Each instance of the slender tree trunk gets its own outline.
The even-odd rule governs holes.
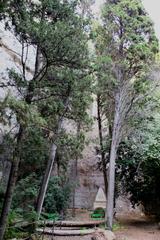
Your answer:
[[[118,104],[118,108],[116,105],[115,110],[114,121],[112,135],[112,139],[110,151],[109,167],[108,174],[108,185],[107,200],[106,215],[106,219],[107,225],[110,230],[112,230],[114,210],[114,205],[115,179],[115,167],[117,151],[117,147],[119,142],[120,132],[120,114],[119,101]]]
[[[50,154],[45,171],[44,176],[42,182],[40,186],[40,191],[39,189],[38,197],[36,205],[35,210],[37,213],[37,219],[39,220],[41,214],[44,201],[44,200],[48,186],[48,185],[50,178],[53,166],[55,161],[57,149],[57,147],[54,142],[51,147]]]
[[[74,184],[73,191],[73,199],[72,197],[73,202],[72,215],[72,217],[75,217],[76,216],[75,205],[75,195],[76,191],[77,177],[77,170],[78,158],[76,158],[74,163],[73,172],[73,178],[72,178],[75,185]]]
[[[102,123],[101,108],[100,97],[98,94],[97,99],[97,114],[98,128],[99,136],[99,140],[101,155],[103,175],[104,178],[105,192],[107,198],[107,194],[108,184],[107,177],[106,162],[104,149],[103,142]]]
[[[47,163],[46,170],[45,168],[45,173],[42,181],[38,195],[38,198],[35,209],[37,213],[37,219],[39,220],[43,205],[44,201],[44,200],[48,186],[49,180],[50,180],[50,176],[52,171],[53,163],[54,165],[57,149],[57,147],[53,141],[53,143],[51,147],[49,159]],[[62,115],[59,118],[57,126],[57,131],[55,135],[57,138],[59,134],[59,133],[62,128],[62,124],[63,122],[64,116],[67,110],[69,102],[69,97],[68,97],[67,98],[64,103],[64,111]],[[70,92],[70,90],[68,90],[68,96],[69,96]]]
[[[114,203],[114,199],[115,183],[115,167],[116,151],[116,147],[114,143],[113,142],[111,146],[110,159],[108,175],[108,184],[107,201],[106,215],[107,219],[107,225],[111,231],[112,228],[113,222],[113,215]]]
[[[42,184],[41,184],[39,193],[36,207],[36,211],[38,215],[38,219],[39,219],[42,209],[44,200],[48,185],[52,169],[54,164],[57,148],[57,146],[53,143],[51,148],[50,153],[49,159],[47,164],[44,176],[42,182]]]
[[[78,171],[77,173],[78,161],[78,154],[75,159],[73,173],[72,179],[75,184],[74,186],[73,193],[73,204],[72,215],[74,218],[76,214],[75,209],[75,195],[76,191],[77,179],[77,175]],[[80,133],[81,125],[79,121],[77,124],[77,140],[78,138]]]
[[[1,214],[0,221],[0,240],[3,240],[6,228],[8,217],[8,216],[10,209],[11,205],[16,182],[18,173],[18,169],[20,160],[20,158],[17,153],[18,151],[19,153],[19,144],[22,138],[23,132],[22,126],[21,128],[20,126],[19,132],[17,138],[17,146],[14,152],[13,161],[11,166],[9,178],[7,186],[7,189],[5,194],[4,201]]]
[[[50,178],[54,162],[56,157],[57,147],[53,141],[53,143],[51,147],[50,154],[45,171],[45,173],[42,182],[40,186],[40,191],[39,189],[38,197],[35,209],[37,213],[37,219],[39,220],[43,205],[44,201],[44,200],[48,186],[48,185]],[[57,137],[62,127],[63,120],[63,116],[62,115],[59,119],[57,129],[57,133],[55,134]],[[66,102],[65,108],[66,107],[68,106],[68,98]]]
[[[103,175],[104,181],[105,191],[106,199],[107,197],[108,183],[107,174],[106,163],[104,163],[105,161],[105,159],[102,160],[103,168]]]

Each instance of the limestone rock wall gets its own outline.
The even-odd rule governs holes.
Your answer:
[[[93,204],[99,187],[103,187],[104,185],[103,176],[101,171],[100,173],[97,169],[96,171],[96,160],[94,157],[90,156],[89,158],[85,159],[82,160],[78,162],[78,169],[77,182],[78,182],[75,193],[75,207],[78,208],[82,208],[93,209]],[[86,163],[85,161],[86,159]]]
[[[98,127],[96,119],[95,121],[90,132],[86,133],[86,137],[89,142],[89,143],[86,147],[83,152],[83,157],[82,159],[78,159],[77,164],[77,173],[75,177],[74,182],[76,181],[75,197],[74,202],[75,200],[75,208],[82,208],[93,209],[93,204],[99,187],[102,187],[104,190],[104,185],[103,174],[102,172],[98,170],[97,165],[98,157],[97,159],[95,147],[98,145]],[[89,110],[91,115],[95,120],[97,115],[97,111],[96,102],[94,101]],[[74,162],[73,162],[71,167],[71,171],[70,176],[73,181],[75,169]],[[72,201],[71,206],[72,208],[73,203]]]

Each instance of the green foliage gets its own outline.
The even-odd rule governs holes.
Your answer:
[[[127,142],[121,143],[118,152],[118,169],[117,178],[122,181],[126,191],[130,193],[130,198],[133,204],[139,204],[141,203],[144,207],[146,213],[150,214],[154,214],[159,217],[160,215],[160,198],[159,189],[160,167],[160,159],[159,161],[160,151],[159,124],[157,126],[157,121],[159,122],[159,115],[149,120],[148,124],[144,125],[142,129],[138,131],[141,136],[141,144],[135,141],[135,136]]]
[[[12,210],[13,211],[10,211],[8,219],[7,227],[4,238],[5,240],[15,238],[23,238],[27,236],[27,234],[14,226],[15,221],[16,221],[19,216],[16,211]]]
[[[38,126],[42,126],[46,125],[45,119],[40,116],[40,114],[37,110],[37,107],[33,105],[31,105],[31,106],[26,103],[26,101],[21,100],[17,100],[17,98],[11,97],[12,98],[8,98],[8,102],[6,107],[9,107],[13,113],[15,113],[17,120],[18,123],[22,125],[27,127],[30,124],[34,124]]]
[[[135,99],[139,96],[147,93],[151,86],[150,87],[151,82],[147,75],[150,68],[155,61],[156,53],[159,51],[158,46],[158,41],[155,35],[153,24],[145,10],[140,0],[121,0],[119,1],[106,1],[103,7],[102,14],[102,23],[94,26],[92,30],[96,32],[95,40],[96,52],[95,66],[96,70],[97,82],[96,93],[102,98],[102,106],[101,106],[103,114],[107,117],[110,124],[112,127],[115,107],[118,104],[122,108],[120,117],[122,123],[124,121],[134,102],[133,99]]]
[[[118,222],[116,223],[114,223],[113,226],[113,231],[118,231],[123,229],[124,227]]]
[[[22,50],[22,60],[21,64],[22,72],[19,73],[13,69],[9,69],[9,80],[7,84],[15,87],[20,98],[9,97],[6,107],[11,109],[13,118],[16,116],[18,123],[26,127],[30,124],[35,124],[41,126],[46,126],[51,125],[52,129],[56,128],[59,116],[64,115],[76,121],[80,120],[86,124],[89,120],[86,110],[90,102],[91,84],[91,79],[88,73],[89,64],[87,42],[88,38],[85,29],[87,22],[77,14],[78,1],[53,1],[48,0],[46,1],[42,0],[37,3],[25,1],[12,0],[7,2],[8,9],[6,9],[8,16],[6,20],[6,26],[17,38],[22,45],[22,49],[26,48],[30,45],[38,49],[38,53],[37,57],[41,58],[42,66],[37,69],[35,65],[31,71],[28,65],[28,57]],[[33,75],[29,80],[27,76],[29,69]],[[66,102],[69,97],[69,108],[66,109]],[[7,21],[9,17],[11,21]]]
[[[67,65],[71,66],[73,65],[75,66],[81,62],[79,60],[85,61],[85,58],[83,58],[87,50],[85,43],[86,41],[82,29],[83,25],[83,21],[76,13],[76,9],[77,5],[76,1],[69,1],[65,2],[55,1],[53,2],[49,0],[46,1],[42,0],[38,4],[33,2],[32,3],[24,1],[10,1],[8,5],[8,12],[11,19],[14,27],[15,33],[19,35],[20,39],[22,38],[26,41],[34,44],[38,42],[38,44],[48,62],[49,66],[50,66],[54,63],[55,66],[62,65],[66,66]]]
[[[9,69],[8,73],[9,77],[8,86],[13,86],[17,91],[16,96],[6,97],[4,101],[0,102],[0,107],[2,110],[2,120],[11,123],[16,120],[17,126],[23,126],[23,128],[42,128],[46,129],[47,135],[57,133],[57,127],[59,123],[59,119],[63,117],[68,119],[72,119],[75,122],[81,122],[81,127],[84,128],[91,124],[91,121],[86,110],[91,102],[91,85],[92,81],[88,72],[89,68],[89,64],[87,41],[88,39],[85,28],[88,22],[81,18],[77,12],[78,1],[54,1],[54,3],[49,0],[45,1],[43,0],[38,3],[12,0],[7,2],[8,9],[6,9],[8,16],[6,20],[6,26],[17,38],[22,45],[22,49],[27,48],[29,51],[28,45],[37,49],[37,58],[41,58],[42,65],[38,69],[34,65],[32,71],[28,67],[28,56],[22,51],[22,59],[21,65],[22,71],[19,73],[13,69]],[[33,72],[29,80],[26,72],[29,71]],[[9,17],[11,21],[7,21]],[[10,113],[6,116],[6,112]],[[22,159],[26,157],[24,155]]]
[[[28,176],[28,173],[33,173],[33,180],[34,178],[34,174],[41,176],[43,173],[45,166],[47,159],[48,161],[50,143],[46,136],[45,135],[45,131],[44,131],[36,126],[31,125],[26,129],[25,136],[22,142],[21,143],[20,156],[21,154],[21,162],[20,167],[19,178],[24,178]]]
[[[104,138],[104,132],[100,138],[101,157],[106,159],[109,158],[111,168],[110,169],[108,179],[109,194],[114,189],[115,185],[114,173],[116,165],[115,164],[118,146],[122,139],[129,135],[130,128],[127,123],[133,120],[136,113],[136,104],[141,103],[141,111],[143,111],[147,100],[144,96],[148,94],[153,83],[152,78],[147,76],[155,62],[156,54],[159,50],[158,45],[158,40],[156,37],[153,24],[143,6],[141,1],[137,0],[121,0],[111,1],[106,0],[102,10],[102,20],[100,24],[95,27],[95,44],[97,57],[95,57],[96,79],[97,83],[95,91],[99,100],[99,109],[101,124],[106,120],[108,127],[109,137],[107,145],[109,146],[109,155],[106,147],[106,138]],[[108,195],[109,203],[107,206],[108,210],[112,211],[111,216],[108,217],[108,226],[112,225],[114,193]],[[128,186],[133,183],[132,174],[125,175],[129,177],[126,182]],[[133,159],[127,158],[127,167]],[[121,173],[121,166],[119,166],[119,170]],[[123,180],[123,173],[121,176],[121,180]],[[143,101],[139,102],[141,98]],[[112,144],[109,143],[111,139]],[[103,160],[103,167],[105,164]]]
[[[72,145],[74,137],[69,136],[59,139],[59,123],[66,118],[71,120],[76,124],[81,122],[82,130],[91,123],[87,113],[87,109],[91,101],[91,79],[89,75],[88,38],[88,21],[83,19],[78,12],[79,1],[57,1],[47,0],[33,1],[11,0],[6,2],[6,6],[4,14],[8,17],[5,20],[5,27],[17,38],[17,44],[21,44],[21,54],[18,68],[8,70],[8,80],[3,84],[11,89],[11,96],[7,96],[5,100],[0,102],[0,109],[2,109],[0,117],[4,123],[14,127],[9,134],[13,142],[11,154],[11,159],[20,163],[19,176],[13,200],[13,208],[18,209],[22,209],[23,215],[31,214],[31,222],[34,218],[34,206],[37,194],[37,187],[39,184],[39,175],[43,175],[50,145],[53,142],[59,143],[59,147],[69,151],[68,157],[77,155],[82,149],[80,145],[84,146],[84,137],[81,133],[73,147]],[[69,187],[66,183],[62,187],[62,181],[56,180],[50,184],[45,202],[45,207],[48,212],[60,212],[67,207],[69,196]],[[61,164],[66,168],[67,162],[63,155]],[[33,53],[32,60],[30,62],[30,51]],[[20,130],[20,134],[16,133],[15,129]],[[67,147],[63,146],[67,143]],[[11,198],[6,200],[9,202]],[[12,191],[14,190],[11,184]]]
[[[56,221],[59,220],[59,214],[55,213],[42,213],[41,216],[42,219],[52,220]]]
[[[31,223],[34,222],[37,216],[35,211],[34,210],[34,205],[36,202],[40,180],[38,176],[34,173],[26,177],[21,179],[17,184],[14,194],[12,206],[12,208],[17,215],[15,216],[21,218]],[[63,178],[58,177],[52,177],[50,180],[47,191],[44,204],[44,211],[42,215],[42,218],[53,220],[54,219],[58,219],[60,214],[66,210],[68,206],[70,197],[71,186],[67,183],[65,183]],[[28,227],[27,231],[31,231],[30,227],[29,229]]]
[[[36,175],[37,174],[33,173],[18,181],[14,194],[12,207],[17,210],[17,211],[22,209],[24,214],[27,212],[33,211],[32,210],[32,209],[36,200],[37,195],[38,191],[39,180]]]
[[[84,133],[82,131],[77,135],[69,133],[67,133],[64,129],[59,135],[58,141],[57,139],[58,152],[58,156],[57,161],[58,165],[62,168],[64,174],[66,175],[67,168],[69,161],[73,161],[78,157],[82,157],[82,152],[85,146],[86,142]]]
[[[50,180],[44,203],[44,208],[47,213],[58,213],[60,214],[66,210],[68,206],[70,199],[70,195],[71,187],[68,183],[64,183],[62,178],[56,177],[52,177]]]

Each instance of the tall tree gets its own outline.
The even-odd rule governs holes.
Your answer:
[[[134,104],[149,88],[149,79],[146,77],[149,67],[152,63],[158,50],[158,42],[155,35],[153,25],[144,8],[143,7],[141,2],[137,0],[118,0],[114,1],[108,0],[104,5],[102,13],[102,22],[101,26],[97,28],[97,33],[96,48],[99,60],[98,66],[100,65],[99,69],[101,69],[101,77],[98,77],[98,81],[104,90],[103,93],[104,98],[108,106],[112,106],[112,108],[106,110],[106,115],[108,116],[109,124],[112,128],[111,144],[110,148],[109,159],[108,182],[107,207],[106,210],[106,219],[108,227],[112,230],[113,218],[114,195],[115,187],[115,168],[117,152],[117,149],[121,140],[125,122]]]
[[[63,118],[68,110],[72,110],[72,101],[77,97],[80,90],[89,91],[90,81],[88,77],[87,50],[87,37],[84,31],[85,25],[82,19],[78,16],[77,9],[77,5],[76,1],[54,1],[47,0],[35,1],[22,1],[12,0],[7,2],[6,13],[7,11],[6,26],[14,35],[21,46],[20,59],[20,73],[13,68],[9,73],[9,81],[1,83],[2,88],[12,87],[15,94],[12,98],[8,98],[6,105],[10,110],[14,119],[16,119],[16,123],[19,127],[19,131],[15,137],[15,149],[13,155],[12,165],[3,207],[0,220],[0,239],[3,239],[16,181],[20,159],[20,145],[27,127],[30,123],[34,128],[34,124],[38,124],[42,127],[47,129],[53,134],[50,158],[46,171],[51,171],[55,156],[56,151],[55,140],[57,134],[60,130]],[[42,192],[42,197],[40,203],[40,210],[42,205],[49,178],[46,178],[46,184]],[[30,53],[32,54],[34,65],[29,63]],[[83,80],[88,78],[88,81]]]

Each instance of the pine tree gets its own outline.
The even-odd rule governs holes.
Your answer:
[[[80,117],[85,117],[90,93],[90,79],[88,76],[88,56],[87,43],[88,37],[84,30],[86,25],[85,21],[77,14],[77,5],[76,1],[62,1],[42,0],[37,2],[31,1],[22,1],[12,0],[7,2],[7,6],[5,10],[6,20],[6,28],[10,30],[17,39],[21,46],[20,66],[21,72],[17,72],[15,69],[9,70],[9,81],[1,83],[1,87],[6,88],[9,86],[16,90],[16,96],[8,97],[6,101],[6,107],[11,110],[18,126],[19,130],[15,138],[15,147],[13,154],[12,165],[6,193],[0,219],[0,239],[3,239],[8,216],[10,209],[14,190],[18,173],[18,169],[21,157],[20,154],[20,147],[24,137],[28,126],[38,126],[49,130],[53,135],[50,153],[50,158],[46,167],[47,176],[44,182],[44,186],[40,194],[42,196],[40,201],[38,213],[40,214],[42,205],[56,153],[56,143],[62,124],[64,117],[72,118],[76,120],[80,112],[80,108],[75,106],[79,97],[83,98],[80,106],[84,110]],[[28,66],[29,62],[29,56],[28,52],[33,50],[37,53],[33,56],[34,66]],[[84,97],[84,93],[88,93],[87,97]]]
[[[112,230],[113,218],[115,176],[115,168],[117,152],[117,149],[121,140],[125,121],[134,104],[149,88],[149,80],[146,76],[150,66],[153,62],[158,49],[158,42],[155,35],[153,25],[141,2],[137,0],[118,0],[114,1],[106,1],[103,8],[102,15],[102,24],[97,28],[96,49],[98,57],[98,64],[97,66],[99,70],[97,77],[98,79],[98,83],[104,103],[104,110],[108,119],[108,123],[112,130],[110,151],[109,156],[108,184],[107,205],[106,214],[108,227]],[[106,110],[107,105],[111,107]]]

